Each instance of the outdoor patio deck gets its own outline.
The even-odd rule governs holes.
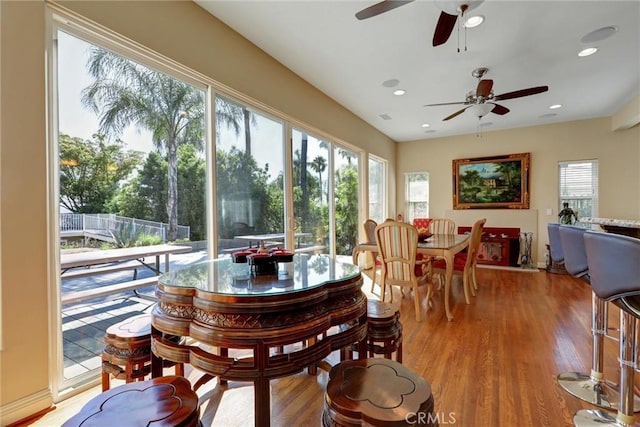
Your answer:
[[[99,369],[101,365],[101,355],[104,344],[104,336],[107,328],[112,325],[132,316],[150,311],[154,303],[155,286],[139,289],[136,295],[131,291],[74,304],[62,306],[62,322],[64,369],[64,380],[90,374],[90,371]],[[130,270],[92,276],[62,280],[62,292],[72,292],[131,280],[132,274]],[[200,250],[182,254],[174,254],[170,261],[170,270],[176,269],[206,259],[206,250]],[[138,268],[138,279],[153,275],[151,271],[145,268]]]

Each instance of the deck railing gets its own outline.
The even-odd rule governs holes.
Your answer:
[[[114,214],[85,214],[61,213],[60,218],[60,228],[62,232],[79,231],[86,232],[107,237],[111,237],[112,233],[119,233],[126,229],[128,233],[133,235],[142,234],[155,236],[159,236],[163,242],[167,242],[167,236],[168,224],[164,223],[119,216]],[[190,227],[178,225],[177,239],[188,239],[190,235]]]

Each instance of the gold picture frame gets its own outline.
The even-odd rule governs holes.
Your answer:
[[[529,209],[530,200],[529,195],[529,185],[530,153],[518,153],[505,155],[453,160],[453,209]]]

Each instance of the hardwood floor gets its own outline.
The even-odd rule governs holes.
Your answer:
[[[435,412],[440,418],[440,426],[452,425],[465,427],[514,426],[571,426],[574,412],[591,406],[571,396],[557,385],[556,375],[565,371],[589,372],[591,365],[591,336],[590,331],[591,289],[579,280],[567,276],[538,272],[519,272],[478,268],[479,290],[469,305],[465,304],[460,282],[454,283],[452,297],[453,321],[447,322],[444,312],[442,292],[436,292],[433,306],[421,323],[415,321],[413,299],[408,296],[401,298],[399,290],[395,291],[395,300],[400,302],[404,332],[403,364],[422,376],[431,384],[435,400]],[[304,373],[272,381],[272,426],[319,426],[323,404],[323,393],[329,376],[321,369],[316,377]],[[226,386],[219,386],[213,381],[198,390],[201,404],[201,417],[204,426],[241,427],[253,425],[253,389],[250,383],[230,383]],[[100,391],[97,387],[64,402],[30,425],[41,426],[59,425],[79,410],[82,404]],[[605,339],[605,372],[607,378],[617,382],[617,344]],[[617,326],[617,309],[610,308],[611,325]],[[187,369],[187,376],[195,383],[200,373]],[[371,282],[365,281],[364,289],[368,290]]]

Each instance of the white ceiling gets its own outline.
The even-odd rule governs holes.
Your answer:
[[[483,132],[567,121],[610,116],[640,93],[640,1],[507,1],[487,0],[468,14],[483,14],[486,19],[481,26],[467,30],[467,51],[457,52],[457,34],[455,29],[447,43],[432,48],[432,37],[441,10],[434,1],[417,1],[360,22],[354,14],[378,0],[356,1],[212,1],[196,0],[197,3],[304,79],[394,140],[403,141],[476,133],[478,129],[478,118],[466,112],[448,121],[441,120],[464,106],[460,105],[425,107],[425,104],[464,101],[467,92],[475,89],[478,81],[470,74],[476,67],[489,67],[486,77],[494,80],[493,89],[496,95],[530,87],[548,85],[549,92],[498,102],[512,111],[502,116],[490,113],[481,120]],[[591,44],[581,43],[582,36],[605,26],[615,26],[619,29],[613,36]],[[392,95],[393,89],[381,84],[390,79],[399,79],[399,86],[408,93],[400,97]],[[592,56],[579,58],[576,53],[588,46],[597,46],[600,50]],[[562,104],[562,108],[552,111],[547,108],[553,104]],[[382,113],[390,116],[392,120],[382,120]],[[429,122],[430,128],[420,127]]]

